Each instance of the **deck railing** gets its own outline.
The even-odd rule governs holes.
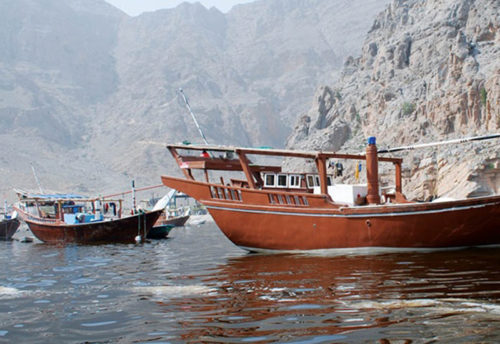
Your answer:
[[[299,195],[286,193],[268,193],[268,196],[269,204],[276,205],[300,206],[309,206],[309,204],[306,196]]]
[[[211,196],[214,199],[226,200],[242,202],[242,198],[240,190],[236,188],[225,186],[219,185],[217,186],[210,186],[210,190]]]

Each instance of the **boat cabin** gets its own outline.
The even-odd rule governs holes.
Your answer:
[[[167,146],[184,174],[188,180],[196,180],[193,171],[202,171],[206,183],[210,184],[210,196],[214,199],[237,201],[242,201],[241,190],[246,189],[269,191],[269,204],[281,204],[298,206],[306,204],[307,197],[302,194],[324,195],[328,197],[331,202],[345,205],[356,206],[367,204],[396,203],[404,203],[406,199],[401,192],[401,167],[402,159],[398,158],[378,157],[375,145],[368,146],[366,155],[339,154],[332,152],[316,152],[226,147],[214,146],[199,146],[171,145]],[[365,184],[336,184],[333,174],[328,173],[328,165],[333,159],[360,160],[366,160],[367,175]],[[252,163],[253,156],[263,157],[300,158],[314,161],[318,173],[283,172],[281,166],[269,164],[256,164]],[[395,185],[381,189],[378,182],[378,162],[389,162],[395,166]],[[227,177],[223,174],[219,177],[220,181],[214,182],[218,178],[213,175],[217,171],[224,173],[242,172],[246,179],[229,178],[229,184],[225,181]],[[210,153],[200,155],[200,151]]]
[[[320,186],[320,178],[319,174],[309,174],[287,173],[264,173],[263,176],[264,183],[263,188],[275,188],[288,189],[301,190],[306,191],[313,192],[314,188]],[[327,185],[329,186],[333,185],[333,175],[327,175]]]
[[[91,199],[84,196],[71,194],[33,194],[22,191],[16,190],[19,199],[18,206],[22,211],[34,218],[57,221],[72,225],[72,224],[87,223],[106,220],[104,218],[121,217],[122,207],[122,199],[114,200],[108,199],[104,200],[98,199]]]

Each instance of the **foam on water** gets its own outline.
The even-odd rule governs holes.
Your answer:
[[[25,292],[15,288],[10,287],[6,287],[0,286],[0,299],[16,298],[19,297],[23,296],[27,293]]]
[[[145,286],[137,287],[133,288],[134,291],[142,293],[151,294],[151,295],[169,298],[184,297],[184,296],[197,295],[210,294],[216,292],[216,289],[201,285],[186,285],[182,286]]]
[[[112,325],[117,323],[117,321],[113,321],[115,320],[111,321],[96,322],[88,323],[82,323],[81,326],[86,327],[96,327]]]
[[[427,308],[427,311],[432,311],[439,314],[448,313],[488,313],[494,315],[500,315],[500,305],[494,304],[490,304],[478,301],[476,302],[471,302],[470,300],[460,299],[444,299],[440,300],[428,299],[416,299],[414,300],[395,300],[376,302],[378,301],[368,301],[346,304],[349,308],[353,308],[358,310],[377,309],[397,309],[420,308]]]
[[[354,303],[346,305],[350,308],[359,309],[361,310],[366,309],[389,309],[408,308],[427,307],[436,306],[442,304],[440,301],[428,299],[416,299],[414,300],[403,300],[377,301],[365,301]]]

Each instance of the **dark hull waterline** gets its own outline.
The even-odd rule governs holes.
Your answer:
[[[0,223],[0,240],[10,240],[17,230],[21,222],[17,219],[5,219],[7,220],[2,220]]]

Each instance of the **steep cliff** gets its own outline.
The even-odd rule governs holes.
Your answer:
[[[179,87],[184,88],[210,142],[221,144],[264,145],[282,146],[297,114],[307,110],[307,102],[317,85],[333,80],[346,56],[358,50],[373,18],[389,0],[264,0],[237,6],[227,14],[195,4],[182,4],[176,8],[130,17],[102,0],[6,0],[0,2],[0,137],[4,154],[0,159],[0,198],[10,197],[12,187],[37,188],[29,164],[34,165],[44,188],[94,193],[112,191],[126,187],[134,177],[139,185],[159,183],[159,174],[176,171],[163,143],[182,140],[199,141],[199,136],[176,92]]]
[[[100,119],[92,124],[90,143],[92,155],[118,173],[124,171],[130,176],[137,176],[157,183],[159,175],[168,171],[178,173],[173,161],[164,148],[164,142],[202,141],[177,92],[178,88],[183,88],[210,143],[221,144],[282,147],[298,114],[307,109],[309,99],[317,85],[334,79],[334,73],[341,69],[343,59],[358,50],[374,16],[387,4],[386,0],[355,1],[339,0],[265,0],[238,6],[225,15],[215,8],[207,9],[199,4],[183,4],[176,8],[148,13],[122,21],[119,31],[118,43],[114,51],[119,82],[116,92],[96,107],[95,117]],[[158,146],[151,142],[162,142]]]
[[[322,87],[317,90],[312,109],[299,119],[287,146],[294,148],[314,148],[351,151],[361,151],[367,136],[377,136],[380,147],[402,145],[497,132],[500,128],[500,4],[497,0],[412,0],[406,1],[396,0],[388,8],[377,16],[366,38],[360,57],[346,59],[341,78],[335,85]],[[426,199],[438,196],[462,197],[500,192],[499,140],[494,142],[448,146],[403,154],[406,160],[404,167],[405,191],[411,198]]]
[[[64,190],[70,188],[85,191],[116,180],[110,174],[102,162],[94,161],[87,150],[88,124],[93,120],[90,109],[114,92],[118,82],[111,48],[115,45],[119,23],[125,16],[122,12],[100,0],[46,0],[42,1],[24,0],[5,0],[0,2],[0,139],[3,154],[0,158],[0,199],[13,198],[12,187],[36,188],[30,164],[34,165],[44,188]],[[95,171],[107,171],[97,177]]]

